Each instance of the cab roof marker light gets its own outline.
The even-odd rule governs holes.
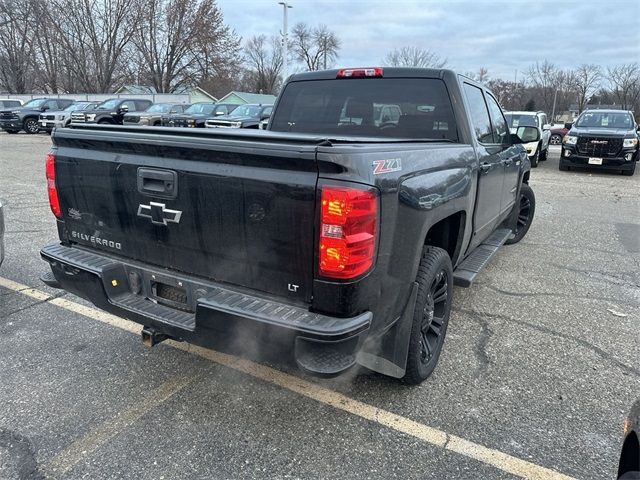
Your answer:
[[[383,77],[383,68],[379,67],[367,67],[363,68],[358,68],[340,69],[337,73],[336,78],[349,78],[372,77]]]

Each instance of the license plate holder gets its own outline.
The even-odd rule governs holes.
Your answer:
[[[602,158],[594,157],[589,157],[588,162],[588,164],[595,165],[602,165],[603,161],[603,159]]]

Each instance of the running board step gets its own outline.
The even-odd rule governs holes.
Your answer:
[[[491,234],[484,242],[474,249],[472,253],[458,266],[454,272],[454,284],[463,287],[470,287],[476,277],[488,263],[510,236],[512,232],[508,229],[498,229]]]

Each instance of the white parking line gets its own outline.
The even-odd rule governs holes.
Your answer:
[[[191,383],[196,377],[175,377],[161,385],[144,398],[138,401],[132,406],[118,413],[115,418],[107,420],[84,435],[61,452],[57,454],[42,466],[42,470],[50,477],[59,477],[69,471],[77,464],[88,457],[103,445],[132,425],[143,416]]]
[[[185,343],[166,341],[173,347],[191,353],[283,388],[321,403],[414,437],[425,442],[479,461],[508,473],[525,478],[545,480],[571,480],[571,477],[550,469],[484,446],[410,419],[359,401],[311,382],[260,364],[241,358]],[[49,299],[50,303],[67,310],[133,333],[140,333],[142,326],[105,312],[61,298],[54,298],[46,293],[22,284],[0,277],[0,286],[41,301]]]

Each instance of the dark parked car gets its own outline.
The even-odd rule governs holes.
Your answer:
[[[162,118],[162,126],[197,128],[204,128],[206,120],[214,114],[216,104],[212,102],[199,102],[192,105],[181,114],[175,114],[166,116]]]
[[[630,176],[634,174],[639,155],[639,141],[636,124],[632,113],[627,110],[589,110],[583,111],[573,124],[563,141],[559,166],[559,170],[568,170],[572,167],[591,167],[599,169],[616,170]]]
[[[99,102],[80,101],[72,104],[63,110],[59,111],[49,111],[39,115],[40,130],[43,130],[49,133],[56,127],[65,127],[69,125],[71,121],[71,113],[77,111],[83,111],[95,109]]]
[[[128,99],[114,98],[106,101],[98,105],[95,109],[75,112],[71,113],[71,123],[121,124],[122,125],[125,114],[131,112],[142,112],[152,105],[151,100],[141,99]]]
[[[164,116],[182,113],[191,106],[189,104],[156,103],[143,112],[125,113],[123,123],[125,125],[156,126],[160,126]]]
[[[41,98],[30,100],[23,107],[0,111],[0,128],[10,133],[18,133],[21,129],[27,133],[32,134],[38,133],[40,128],[39,121],[39,116],[42,112],[49,111],[57,111],[65,108],[75,102],[71,99],[62,99]]]
[[[338,375],[357,364],[413,384],[423,381],[435,369],[444,341],[454,294],[453,285],[469,286],[503,244],[521,241],[534,218],[535,198],[529,185],[530,163],[522,143],[540,140],[538,127],[519,126],[512,135],[497,100],[482,84],[445,69],[367,68],[301,73],[290,76],[276,104],[268,130],[224,129],[205,131],[178,129],[93,128],[55,129],[52,138],[54,146],[46,159],[51,208],[57,221],[60,240],[40,251],[52,270],[42,277],[47,284],[82,296],[103,309],[142,324],[144,344],[151,346],[169,337],[210,346],[230,336],[237,346],[240,338],[252,338],[252,348],[276,337],[305,371],[322,376]],[[376,124],[374,111],[377,104],[401,106],[399,121]]]
[[[269,118],[273,109],[273,105],[251,104],[238,106],[230,115],[222,115],[211,118],[206,121],[206,128],[251,128],[258,129],[260,122]]]
[[[624,424],[624,437],[618,469],[618,480],[640,480],[640,399],[633,406]]]

